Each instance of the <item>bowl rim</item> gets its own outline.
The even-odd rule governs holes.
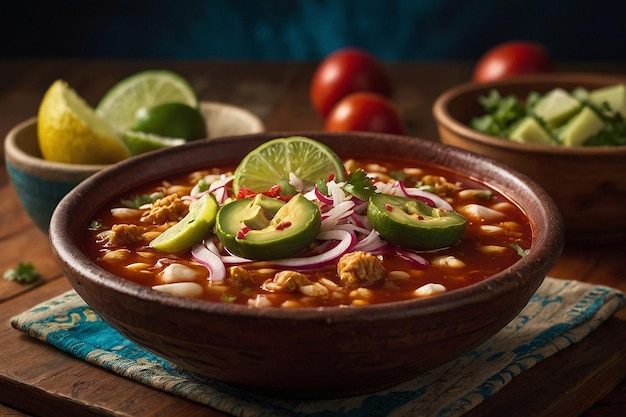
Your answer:
[[[563,147],[539,144],[524,144],[506,140],[474,130],[464,123],[454,118],[449,111],[450,103],[462,96],[476,94],[480,91],[494,89],[505,86],[518,85],[523,85],[535,82],[549,84],[562,83],[592,83],[611,84],[626,83],[626,76],[617,74],[605,74],[578,72],[553,72],[547,73],[526,74],[501,80],[482,83],[471,81],[450,88],[437,97],[433,105],[432,112],[435,119],[439,124],[461,137],[496,148],[533,153],[568,155],[575,157],[584,157],[610,155],[626,153],[626,146],[596,147]]]
[[[16,125],[7,133],[4,146],[5,152],[5,159],[15,167],[22,171],[32,175],[38,175],[46,177],[54,177],[56,173],[58,178],[62,180],[66,179],[68,174],[90,175],[92,173],[103,169],[109,166],[105,164],[75,164],[45,160],[45,159],[27,153],[20,145],[19,137],[28,129],[37,129],[37,117],[32,117]]]
[[[535,264],[551,266],[561,253],[564,243],[564,232],[562,219],[554,202],[542,188],[528,177],[490,158],[436,142],[399,135],[386,135],[404,140],[421,141],[424,146],[445,150],[447,158],[450,154],[464,154],[476,162],[490,164],[499,174],[503,174],[524,189],[523,193],[532,193],[540,207],[543,219],[530,219],[533,232],[533,246],[544,253],[540,256],[532,252],[510,267],[487,279],[463,288],[431,297],[351,308],[335,307],[287,309],[277,308],[260,309],[237,304],[215,303],[166,294],[116,276],[98,266],[85,255],[70,233],[72,217],[64,214],[74,207],[90,188],[96,188],[107,181],[108,176],[118,176],[131,166],[140,164],[149,157],[152,161],[170,150],[159,150],[122,161],[107,169],[97,173],[82,182],[63,198],[55,210],[51,220],[49,238],[53,252],[64,268],[68,268],[96,284],[101,285],[120,294],[171,307],[211,314],[244,317],[250,319],[305,320],[333,322],[350,321],[365,321],[423,316],[448,311],[450,303],[459,306],[483,302],[510,289],[510,285],[516,285],[520,282],[527,283],[524,273],[532,270]],[[191,142],[176,148],[178,152],[193,152],[196,148],[247,139],[293,136],[321,135],[341,139],[342,133],[312,131],[267,132]],[[518,280],[512,284],[510,277],[505,277],[510,269],[516,270]],[[382,136],[378,134],[351,132],[364,138]],[[543,276],[536,286],[542,282]]]

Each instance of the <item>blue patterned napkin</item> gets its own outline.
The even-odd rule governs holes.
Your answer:
[[[458,416],[470,410],[493,395],[516,376],[553,354],[581,340],[626,304],[626,295],[615,289],[573,281],[547,278],[522,312],[503,329],[488,341],[460,358],[394,387],[373,394],[342,399],[307,401],[284,400],[263,395],[192,374],[166,361],[128,340],[101,320],[73,290],[62,294],[12,318],[12,326],[79,358],[146,385],[195,401],[236,416],[331,416],[340,413],[353,417],[372,416]]]

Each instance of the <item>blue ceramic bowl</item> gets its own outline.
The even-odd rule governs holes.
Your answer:
[[[8,134],[5,141],[5,158],[7,171],[23,207],[38,228],[47,233],[52,213],[61,199],[80,182],[86,178],[106,167],[108,165],[82,165],[62,163],[47,161],[42,158],[38,143],[36,118],[32,118],[17,125]]]

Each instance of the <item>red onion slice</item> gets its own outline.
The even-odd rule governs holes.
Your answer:
[[[274,261],[275,264],[286,267],[307,269],[320,267],[336,260],[351,249],[357,241],[355,235],[345,230],[338,230],[323,231],[318,235],[318,239],[323,240],[336,240],[340,241],[337,245],[320,254],[308,257],[292,258],[285,259]]]
[[[209,279],[213,282],[223,282],[226,277],[226,268],[219,255],[216,254],[210,250],[204,245],[200,243],[193,245],[191,253],[194,260],[203,265],[209,270]]]
[[[415,265],[422,269],[428,268],[429,263],[426,259],[414,252],[403,248],[398,246],[397,245],[394,249],[397,255],[412,262]]]

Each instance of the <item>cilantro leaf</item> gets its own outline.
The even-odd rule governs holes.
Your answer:
[[[36,269],[32,263],[28,262],[20,262],[16,268],[9,269],[5,271],[4,275],[4,279],[17,282],[21,284],[31,284],[37,282],[42,278],[40,273]]]
[[[343,188],[344,191],[351,194],[360,199],[364,200],[368,200],[370,196],[374,194],[376,190],[374,185],[371,180],[367,175],[365,171],[360,168],[350,173]]]
[[[135,196],[129,200],[125,199],[121,199],[121,204],[127,207],[132,208],[139,208],[145,204],[151,204],[159,199],[163,198],[163,193],[159,192],[148,194],[140,194]]]
[[[510,245],[517,253],[520,257],[523,257],[527,255],[530,251],[530,249],[523,249],[520,245],[515,243],[511,243]]]

